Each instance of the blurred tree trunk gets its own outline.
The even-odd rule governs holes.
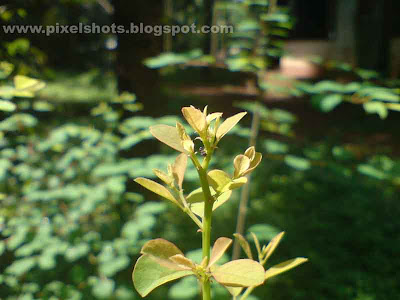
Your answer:
[[[116,64],[116,71],[118,79],[118,88],[120,92],[126,91],[135,93],[139,101],[144,104],[144,109],[143,113],[147,114],[156,115],[162,114],[163,106],[163,102],[160,102],[159,91],[160,91],[158,70],[149,69],[142,62],[147,58],[159,55],[162,51],[163,41],[163,37],[145,33],[131,33],[129,34],[118,34],[118,44]],[[142,22],[144,26],[149,25],[153,26],[162,24],[163,11],[164,7],[163,1],[158,0],[136,1],[114,0],[114,20],[117,25],[124,25],[126,29],[130,29],[132,24],[139,26]]]
[[[214,1],[215,0],[203,0],[204,6],[204,25],[210,26],[210,28],[213,24]],[[206,34],[206,36],[203,49],[203,53],[206,55],[211,54],[211,45],[212,33],[210,32]]]
[[[379,1],[373,0],[359,0],[358,3],[357,30],[356,43],[358,66],[362,68],[371,69],[383,72],[388,70],[389,60],[391,31],[391,12],[392,0]]]

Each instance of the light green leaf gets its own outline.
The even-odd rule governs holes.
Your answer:
[[[244,176],[252,172],[260,163],[262,159],[262,154],[258,152],[255,152],[254,158],[251,160],[249,168],[243,173],[243,177]]]
[[[274,266],[268,269],[265,273],[265,280],[287,271],[307,261],[309,259],[305,258],[296,258],[284,262]]]
[[[284,235],[284,232],[281,232],[271,240],[265,249],[264,254],[265,254],[264,261],[266,262],[268,259],[272,254],[276,248],[279,244],[281,240]]]
[[[248,242],[241,234],[237,233],[233,234],[238,240],[242,248],[246,254],[249,259],[253,259],[253,258],[250,246]]]
[[[284,160],[286,164],[295,169],[303,171],[309,169],[311,166],[309,160],[299,157],[291,155],[287,155]]]
[[[181,143],[181,140],[177,131],[176,127],[161,124],[159,125],[155,125],[150,127],[150,131],[153,136],[160,141],[164,143],[170,147],[180,152],[184,153],[185,151]]]
[[[242,176],[245,171],[247,171],[250,166],[250,159],[246,156],[241,154],[241,155],[236,156],[234,160],[234,170],[235,168],[234,174],[234,178],[236,178]]]
[[[14,84],[16,89],[14,93],[15,96],[24,97],[33,97],[35,92],[41,89],[45,86],[45,83],[39,80],[31,78],[22,75],[18,75],[14,77]]]
[[[364,109],[368,114],[376,113],[381,117],[379,118],[384,119],[386,118],[388,114],[388,110],[384,103],[375,101],[371,101],[363,104]]]
[[[176,255],[170,257],[169,259],[180,266],[181,267],[185,269],[192,269],[192,270],[196,268],[196,266],[193,261],[180,254],[176,254]]]
[[[220,259],[231,244],[233,240],[225,237],[219,237],[215,242],[212,249],[211,256],[209,262],[208,267],[210,267]]]
[[[323,112],[327,112],[331,111],[342,102],[342,95],[338,94],[329,94],[327,95],[318,95],[313,97],[314,102],[317,107]]]
[[[245,177],[240,177],[236,179],[235,179],[228,185],[228,189],[231,190],[238,188],[242,186],[247,183],[247,178]]]
[[[17,260],[16,260],[8,267],[7,267],[5,271],[10,274],[18,276],[20,276],[27,272],[35,266],[37,261],[34,257],[29,257]]]
[[[186,201],[191,204],[193,203],[204,202],[204,195],[201,187],[194,190],[188,195],[186,197]]]
[[[213,206],[213,211],[228,201],[232,193],[232,191],[230,190],[221,194],[214,203]],[[193,203],[190,206],[191,211],[200,217],[202,218],[203,217],[204,209],[204,195],[202,199],[202,201]]]
[[[183,153],[176,158],[176,159],[173,165],[172,166],[172,171],[176,181],[180,189],[182,189],[182,185],[184,178],[185,173],[187,165],[187,155]]]
[[[16,105],[13,103],[9,101],[1,100],[0,101],[0,111],[5,111],[10,112],[15,110],[16,109]]]
[[[243,287],[256,286],[261,285],[264,281],[264,269],[261,264],[253,260],[249,259],[239,259],[227,263],[219,267],[215,268],[212,274],[216,281],[223,285],[227,286],[238,287]]]
[[[216,170],[211,170],[208,174],[208,181],[212,188],[219,193],[222,193],[226,191],[228,186],[232,181],[232,180],[229,175],[225,172],[221,170],[215,169]]]
[[[191,275],[194,273],[190,270],[180,270],[176,268],[172,268],[169,264],[160,264],[160,261],[156,259],[152,256],[147,254],[143,254],[137,261],[133,272],[132,277],[136,291],[143,297],[147,296],[150,292],[159,286],[168,282],[185,276]]]
[[[243,112],[235,115],[226,119],[218,128],[216,134],[216,140],[217,142],[221,140],[221,138],[233,128],[247,113],[248,112]]]
[[[152,170],[155,175],[166,184],[169,185],[171,185],[173,182],[173,178],[172,178],[168,175],[162,171],[158,169],[154,169]]]
[[[203,113],[203,112],[196,108],[192,106],[188,107],[183,107],[182,109],[182,113],[186,120],[193,129],[200,135],[202,135],[207,126],[206,116]]]
[[[92,288],[92,292],[95,297],[99,299],[108,299],[112,294],[115,286],[115,282],[114,281],[110,279],[105,278],[103,279],[99,279]]]
[[[151,240],[144,244],[141,250],[141,254],[147,254],[164,259],[168,259],[173,256],[178,254],[183,255],[182,251],[176,246],[172,243],[164,239],[160,238],[156,239]]]
[[[161,185],[151,180],[144,178],[140,177],[133,180],[144,187],[149,190],[171,201],[179,206],[179,203],[169,191],[168,189]]]

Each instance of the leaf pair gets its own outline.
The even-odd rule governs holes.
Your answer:
[[[173,188],[175,183],[181,190],[187,164],[187,158],[186,154],[180,154],[176,159],[173,164],[168,166],[168,174],[158,169],[153,169],[153,171],[157,177],[161,179],[164,183]],[[173,194],[164,186],[156,182],[146,178],[140,177],[135,179],[135,183],[136,182],[151,191],[169,200],[175,204],[181,207],[181,204],[179,200],[175,198]]]
[[[234,162],[234,178],[238,178],[246,175],[252,172],[260,163],[262,159],[262,154],[258,152],[255,151],[255,147],[253,146],[247,149],[243,156],[242,154],[235,157]]]
[[[247,259],[241,259],[229,262],[220,266],[215,265],[232,243],[232,239],[221,237],[214,244],[208,266],[198,265],[184,256],[180,249],[170,242],[163,239],[157,239],[147,242],[143,247],[141,251],[142,255],[136,263],[132,276],[134,285],[139,294],[144,297],[157,287],[170,281],[190,275],[203,276],[199,273],[207,272],[208,276],[212,276],[219,283],[227,287],[245,287],[261,285],[264,281],[264,269],[262,265],[253,260]]]
[[[254,233],[251,233],[253,237],[256,247],[260,264],[264,265],[275,250],[279,244],[285,232],[282,232],[277,235],[265,246],[261,247],[257,237]],[[264,274],[264,281],[296,267],[301,264],[307,261],[309,259],[305,258],[299,257],[281,263],[273,266],[267,269]],[[248,242],[241,234],[235,233],[234,235],[238,240],[241,246],[248,258],[252,260],[253,257],[250,246]],[[234,288],[229,290],[233,296],[238,296],[241,292],[243,288]]]
[[[158,169],[153,169],[154,174],[166,184],[171,187],[174,187],[174,183],[175,184],[180,188],[178,189],[182,189],[182,185],[187,165],[187,155],[183,153],[177,157],[175,161],[172,165],[168,165],[168,174],[167,174],[162,171]]]

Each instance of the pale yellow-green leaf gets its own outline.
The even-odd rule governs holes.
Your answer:
[[[186,201],[189,203],[193,203],[204,202],[204,196],[202,190],[202,188],[198,188],[194,190],[190,193],[190,194],[186,196]]]
[[[176,255],[170,257],[169,259],[180,266],[180,267],[185,268],[192,270],[194,270],[196,267],[195,263],[191,260],[180,254],[176,254]]]
[[[400,104],[398,103],[385,103],[386,107],[392,110],[399,111],[400,111]]]
[[[243,288],[244,287],[233,287],[225,286],[225,287],[229,292],[232,296],[237,297],[242,292]]]
[[[202,195],[202,201],[193,202],[190,206],[191,211],[200,217],[203,218],[204,210],[204,198]],[[228,201],[233,191],[229,190],[220,195],[214,203],[213,206],[213,211]],[[211,193],[215,195],[215,192]],[[199,200],[200,198],[195,199]]]
[[[221,170],[216,169],[209,172],[208,173],[208,180],[209,184],[213,187],[213,189],[219,193],[221,193],[227,190],[228,185],[232,182],[232,180],[229,175],[225,172]]]
[[[227,249],[228,249],[232,242],[232,239],[231,239],[224,237],[219,237],[215,242],[213,246],[209,262],[209,267],[216,263],[223,255]]]
[[[150,131],[153,136],[160,141],[164,143],[170,147],[180,152],[185,152],[185,151],[181,143],[181,140],[178,133],[176,127],[161,124],[159,125],[155,125],[150,127]]]
[[[143,297],[147,296],[150,292],[159,286],[168,282],[193,274],[192,270],[178,270],[171,268],[166,264],[161,264],[153,255],[143,254],[137,261],[135,265],[134,270],[132,274],[132,278],[136,291]]]
[[[166,184],[169,185],[171,185],[173,182],[173,177],[172,179],[169,175],[158,169],[154,169],[152,170],[155,175]]]
[[[15,89],[14,94],[15,96],[24,97],[33,97],[35,92],[45,87],[45,83],[42,81],[36,79],[21,75],[18,75],[14,77],[14,84],[16,91]]]
[[[208,109],[208,105],[206,105],[203,110],[203,113],[206,117],[207,115]]]
[[[284,235],[285,232],[281,232],[272,239],[269,243],[265,249],[264,253],[264,261],[266,262],[267,260],[272,254],[276,248],[279,244]]]
[[[189,124],[195,131],[201,135],[202,135],[207,126],[206,118],[204,114],[200,110],[195,108],[192,106],[188,107],[186,107],[182,108],[182,111],[183,115]]]
[[[217,143],[226,133],[228,133],[247,113],[248,112],[243,112],[235,115],[226,119],[218,128],[216,134]]]
[[[262,159],[262,154],[258,152],[256,152],[254,158],[251,162],[249,167],[248,170],[243,173],[243,176],[248,174],[252,172],[260,163]]]
[[[164,259],[168,259],[173,256],[178,254],[183,255],[182,251],[175,245],[172,243],[166,240],[161,238],[157,238],[149,241],[144,244],[141,250],[141,254],[147,254]]]
[[[214,119],[219,118],[222,116],[222,113],[217,112],[215,113],[214,113],[207,115],[206,120],[208,125],[209,123],[210,125],[210,121],[211,123]]]
[[[13,103],[9,101],[4,100],[0,100],[0,111],[5,111],[10,112],[15,110],[16,109],[16,105]]]
[[[296,258],[289,260],[274,266],[268,269],[265,273],[265,280],[287,271],[298,266],[299,265],[307,261],[309,259],[305,258]]]
[[[249,233],[251,234],[253,239],[256,246],[257,252],[260,257],[261,254],[261,249],[259,241],[256,235],[252,232]]]
[[[253,259],[253,258],[250,246],[248,242],[242,235],[238,233],[234,233],[236,234],[233,234],[238,240],[242,248],[246,254],[249,259]]]
[[[186,169],[187,165],[187,155],[183,153],[176,158],[176,159],[172,167],[173,174],[178,185],[180,189],[182,188],[182,184],[183,182]]]
[[[140,177],[135,179],[135,183],[136,182],[144,187],[149,190],[169,200],[178,205],[179,205],[178,202],[170,192],[168,189],[161,185],[151,180],[144,178]]]
[[[247,156],[240,154],[242,155],[237,155],[234,160],[234,178],[236,178],[242,176],[245,171],[250,167],[250,160]]]
[[[245,177],[240,177],[236,179],[235,179],[229,184],[227,188],[231,190],[238,188],[242,186],[247,183],[247,178]]]
[[[254,159],[256,151],[255,153],[255,148],[256,147],[252,146],[250,147],[245,151],[244,155],[248,157],[251,161]]]
[[[264,269],[261,264],[253,260],[249,259],[239,259],[227,263],[215,269],[212,274],[216,281],[223,285],[227,286],[238,287],[245,287],[256,286],[261,285],[264,281]]]
[[[180,136],[181,141],[190,140],[191,140],[190,136],[186,133],[186,131],[184,127],[181,123],[177,122],[176,123],[176,128],[178,132],[179,138]]]

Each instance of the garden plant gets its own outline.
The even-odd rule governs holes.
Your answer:
[[[263,284],[270,278],[306,262],[306,258],[295,258],[271,267],[264,270],[265,264],[278,245],[284,233],[282,232],[272,239],[268,245],[261,246],[255,234],[252,234],[258,255],[254,257],[248,242],[241,234],[235,234],[248,258],[233,260],[221,265],[217,263],[232,243],[232,239],[224,237],[217,238],[211,250],[211,241],[212,217],[213,211],[228,201],[234,189],[239,188],[247,182],[246,175],[252,172],[260,163],[262,159],[262,154],[255,151],[255,147],[250,147],[242,154],[236,156],[233,162],[234,174],[230,175],[222,170],[215,169],[209,171],[210,163],[214,152],[218,147],[222,138],[245,116],[246,112],[239,113],[221,122],[222,112],[207,114],[207,105],[203,111],[192,106],[182,108],[182,112],[185,119],[198,135],[193,140],[186,132],[183,125],[177,122],[175,127],[167,125],[157,125],[150,127],[150,131],[155,138],[181,153],[172,165],[168,166],[167,173],[155,168],[153,171],[163,184],[141,177],[134,179],[137,183],[175,204],[194,221],[202,235],[202,262],[198,264],[186,257],[180,249],[172,243],[162,238],[153,239],[145,243],[141,250],[141,256],[137,261],[132,276],[134,285],[138,293],[144,297],[157,287],[173,280],[192,275],[196,276],[201,287],[203,300],[211,300],[211,284],[213,280],[226,287],[235,299],[245,300],[256,287]],[[197,171],[200,183],[200,187],[186,195],[182,186],[188,158],[190,159]],[[203,145],[199,148],[195,147],[195,140],[200,140]]]

